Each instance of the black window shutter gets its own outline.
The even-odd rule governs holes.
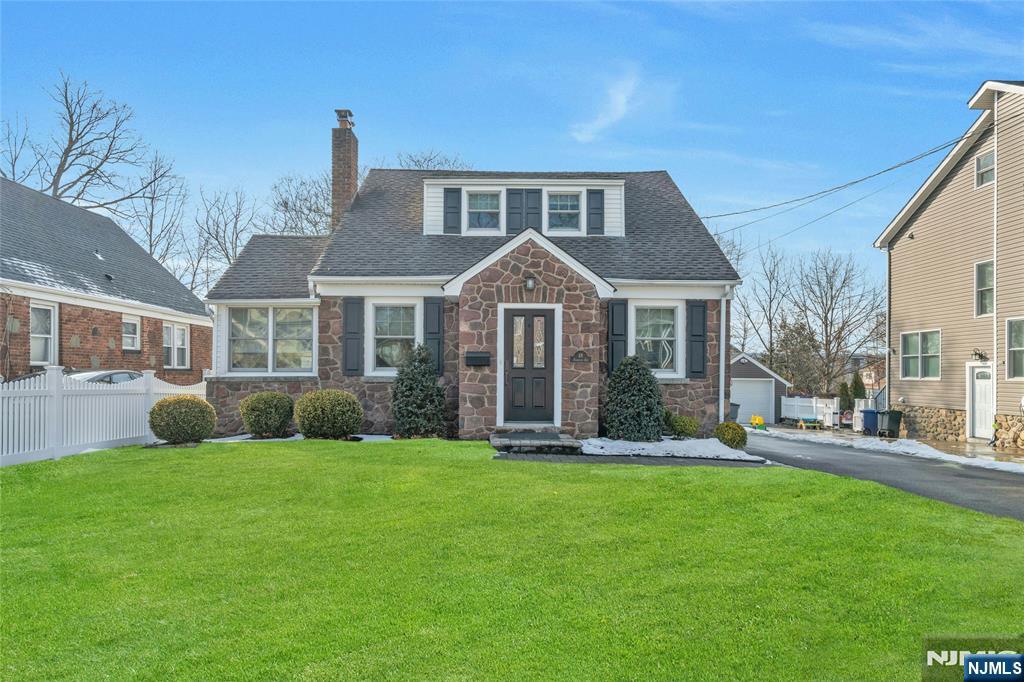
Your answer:
[[[443,375],[444,355],[444,297],[426,297],[424,301],[424,343],[431,355],[438,376]]]
[[[461,219],[462,215],[461,204],[461,197],[462,193],[460,188],[444,188],[444,226],[443,230],[444,234],[461,234]]]
[[[525,192],[525,220],[524,229],[533,229],[540,233],[542,229],[542,191],[539,189],[527,189]]]
[[[507,234],[517,234],[523,230],[524,222],[525,202],[524,189],[506,189],[506,230]]]
[[[604,190],[587,190],[587,235],[604,235]]]
[[[364,341],[364,299],[360,297],[344,297],[343,302],[343,328],[342,337],[343,349],[342,358],[344,375],[355,376],[362,375],[363,371]]]
[[[628,306],[626,300],[610,300],[608,306],[608,371],[610,376],[622,360],[626,357],[628,330]]]
[[[688,378],[705,378],[707,361],[707,307],[705,301],[687,301],[686,332],[687,339],[686,354],[687,374]]]

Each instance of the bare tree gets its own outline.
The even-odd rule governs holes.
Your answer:
[[[230,266],[235,260],[257,225],[257,207],[240,188],[229,192],[217,192],[208,194],[201,190],[195,220],[195,229],[198,236],[205,243],[207,256],[214,269]]]
[[[260,230],[271,233],[305,235],[328,234],[331,229],[331,177],[329,172],[323,171],[310,176],[284,176],[272,185],[267,214],[260,219]]]
[[[186,233],[183,229],[180,249],[171,264],[171,268],[176,277],[191,291],[199,295],[205,294],[209,289],[215,276],[220,270],[215,270],[210,258],[210,240],[198,230],[191,230]]]
[[[157,153],[152,157],[138,183],[144,190],[126,203],[123,209],[126,215],[122,223],[125,230],[157,260],[166,266],[180,251],[185,209],[188,197],[187,187],[183,178],[164,172],[170,165]]]
[[[763,350],[763,359],[770,368],[775,369],[778,331],[790,300],[792,289],[791,265],[782,253],[769,245],[759,255],[757,269],[753,274],[740,301],[740,312],[752,331]]]
[[[746,351],[749,341],[753,334],[753,330],[747,317],[742,313],[746,296],[745,285],[742,285],[735,290],[731,306],[730,325],[730,343],[742,351]],[[722,251],[737,272],[743,277],[747,252],[740,238],[717,234],[715,237]]]
[[[851,255],[838,255],[827,249],[817,251],[809,258],[799,264],[796,283],[791,298],[796,320],[803,324],[815,337],[819,345],[819,390],[830,393],[838,379],[844,375],[850,363],[850,357],[865,348],[877,334],[877,327],[883,304],[882,288],[868,279],[856,265]]]
[[[449,154],[433,149],[414,152],[399,152],[396,156],[397,167],[404,169],[433,170],[468,170],[473,167],[458,154]]]
[[[53,196],[87,208],[102,208],[115,215],[125,217],[124,204],[145,194],[155,182],[172,173],[171,163],[165,161],[152,173],[147,173],[148,182],[134,182],[134,171],[146,164],[147,147],[131,126],[134,114],[131,108],[104,97],[102,92],[91,89],[87,82],[76,83],[63,72],[59,82],[49,93],[57,108],[58,124],[56,132],[44,141],[33,141],[28,135],[28,123],[5,123],[2,170],[4,176],[33,186]]]

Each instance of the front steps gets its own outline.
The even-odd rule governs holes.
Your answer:
[[[566,434],[542,432],[508,432],[492,434],[489,439],[490,444],[500,453],[525,454],[569,455],[580,455],[582,450],[582,443]]]

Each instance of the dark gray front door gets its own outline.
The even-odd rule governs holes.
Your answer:
[[[504,330],[505,402],[505,422],[552,422],[554,418],[554,363],[558,361],[554,354],[554,311],[541,309],[534,310],[514,309],[505,311]]]

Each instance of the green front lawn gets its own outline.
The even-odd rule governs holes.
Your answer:
[[[0,470],[2,567],[0,674],[7,679],[239,678],[254,679],[430,678],[919,679],[921,635],[947,633],[1016,633],[1024,620],[1024,524],[952,507],[871,483],[782,468],[643,467],[493,461],[485,444],[426,441],[360,443],[309,442],[205,445],[196,449],[122,449]]]

